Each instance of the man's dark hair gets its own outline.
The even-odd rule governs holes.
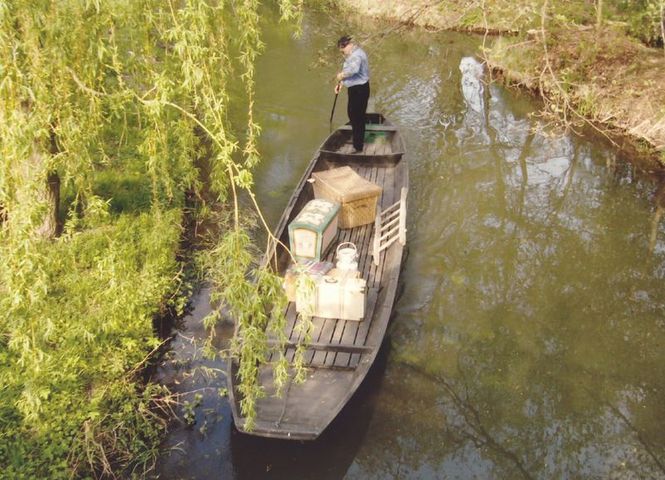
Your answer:
[[[351,37],[347,35],[343,35],[337,42],[337,47],[339,48],[343,48],[347,46],[348,44],[352,42],[352,37]]]

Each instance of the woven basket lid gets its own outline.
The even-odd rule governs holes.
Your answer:
[[[337,200],[343,203],[349,202],[360,199],[380,195],[382,191],[381,187],[363,178],[348,166],[345,166],[329,170],[312,173],[313,178],[327,188],[335,193]]]

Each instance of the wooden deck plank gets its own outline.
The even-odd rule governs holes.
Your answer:
[[[366,124],[365,128],[367,132],[368,131],[397,131],[398,127],[392,125],[378,124]],[[337,128],[340,130],[347,131],[351,131],[352,129],[351,125],[343,125]]]
[[[385,255],[379,265],[379,268],[375,268],[370,252],[368,251],[366,256],[361,261],[359,266],[368,278],[375,277],[375,284],[369,288],[374,298],[370,299],[368,293],[368,318],[374,318],[374,308],[378,297],[379,287],[383,284],[382,277],[383,266],[385,263]],[[381,184],[384,189],[379,208],[382,210],[396,202],[394,183],[395,172],[393,168],[382,168],[378,175],[377,182]],[[362,322],[356,332],[354,340],[354,344],[364,346],[371,326],[371,322]],[[351,367],[357,366],[361,358],[360,354],[353,353],[349,355],[349,361],[348,365]],[[374,234],[372,225],[372,236]]]
[[[313,317],[314,328],[315,327],[311,338],[313,342],[321,342],[328,336],[325,332],[331,328],[331,323],[333,320],[329,319],[325,319],[318,317]],[[342,230],[339,230],[335,238],[331,243],[331,245],[326,254],[324,259],[334,264],[335,247],[346,238],[347,233]],[[312,349],[306,352],[305,357],[305,363],[309,365],[312,363],[317,352],[316,350]]]
[[[332,352],[366,353],[372,350],[372,348],[361,345],[354,345],[351,343],[344,343],[340,344],[330,343],[312,342],[307,346],[313,350],[318,350]],[[297,345],[287,341],[286,347],[297,347]],[[277,341],[268,341],[268,345],[277,345]]]
[[[312,317],[313,329],[311,337],[313,342],[320,342],[322,338],[326,338],[325,331],[330,328],[330,324],[331,320],[318,317]],[[339,230],[335,238],[331,243],[331,246],[326,253],[324,260],[327,261],[333,262],[334,258],[335,245],[344,240],[346,234],[343,230]],[[306,364],[310,364],[316,354],[316,350],[306,350],[304,360]],[[297,343],[303,335],[299,334],[295,339],[293,329],[289,339],[292,343]],[[291,356],[288,360],[293,361],[295,351],[294,349]]]
[[[353,346],[359,327],[361,323],[368,323],[372,320],[369,317],[365,317],[362,321],[347,321],[341,337],[339,340],[339,346],[351,345]],[[350,355],[355,352],[350,349],[348,350],[338,349],[334,358],[333,364],[337,366],[349,366]],[[364,346],[354,346],[357,348],[364,348]]]
[[[363,278],[368,279],[366,265],[371,257],[371,243],[373,235],[374,223],[363,225],[359,232],[357,243],[363,247],[359,249],[359,270]],[[343,344],[354,344],[358,335],[358,331],[364,324],[366,329],[372,320],[371,314],[368,310],[370,305],[366,302],[366,309],[365,318],[361,321],[347,322],[338,343]],[[364,178],[377,184],[382,186],[382,172],[383,168],[377,167],[373,167],[362,172]],[[341,366],[348,366],[351,359],[351,352],[341,352],[336,354],[334,365]],[[365,301],[370,301],[368,294]]]
[[[372,262],[367,259],[371,259],[372,245],[374,226],[373,222],[372,224],[368,225],[367,240],[367,248],[362,251],[359,260],[359,270],[361,271],[361,275],[367,280],[367,286],[372,287],[372,281],[371,272],[368,266]],[[367,179],[383,187],[383,168],[375,168],[372,176]],[[379,209],[381,200],[379,200]]]
[[[352,344],[358,329],[359,321],[347,320],[339,323],[332,338],[331,342],[335,344]],[[371,225],[364,225],[354,228],[350,241],[356,245],[360,254],[365,254],[369,247],[367,243],[369,239],[367,233]],[[347,352],[337,352],[333,354],[329,353],[326,358],[325,365],[347,366],[351,355]],[[358,166],[355,171],[364,178],[370,181],[376,181],[377,171],[377,167]]]
[[[372,245],[374,230],[374,223],[372,223],[367,226],[366,236],[362,245],[368,246],[362,250],[359,259],[359,269],[362,275],[368,282],[369,287],[371,278],[368,264],[371,263],[372,255]],[[374,168],[371,175],[368,180],[379,185],[383,188],[383,183],[384,175],[383,168]],[[377,209],[380,209],[380,204],[381,200],[378,201]]]
[[[383,169],[384,173],[384,177],[383,182],[385,195],[382,196],[381,201],[381,206],[382,210],[395,203],[399,198],[395,191],[395,185],[394,181],[395,171],[394,167],[388,167]]]
[[[296,344],[299,342],[303,334],[295,329],[298,322],[298,315],[295,308],[295,302],[290,302],[287,311],[287,324],[286,331],[288,332],[287,337],[290,342]],[[318,341],[326,323],[325,319],[315,317],[311,318],[313,323],[312,340]],[[286,351],[286,357],[289,362],[293,361],[295,354],[295,348],[288,348]],[[343,230],[340,230],[332,243],[336,244],[346,238]],[[326,255],[326,260],[332,261],[334,254],[334,248],[330,248]],[[309,363],[314,352],[307,352],[304,359]]]
[[[330,343],[336,344],[340,344],[344,331],[348,328],[350,328],[349,321],[343,320],[340,319],[337,323],[330,340]],[[362,245],[358,244],[359,235],[363,227],[359,226],[352,229],[347,241],[354,243],[358,249],[362,249]],[[325,365],[335,365],[335,358],[337,357],[337,353],[327,353],[323,363]]]
[[[325,323],[322,327],[321,333],[317,341],[324,343],[330,342],[338,323],[338,319],[326,319]],[[325,364],[327,352],[315,351],[307,358],[308,364],[317,365]],[[342,229],[338,231],[338,233],[333,245],[338,245],[349,240],[351,237],[353,229]],[[335,248],[331,248],[326,257],[326,260],[335,263]]]
[[[311,341],[318,341],[321,335],[325,325],[326,319],[318,317],[311,317],[312,324]],[[291,345],[297,346],[304,338],[304,332],[297,331],[294,327],[288,340]],[[289,362],[293,362],[295,355],[295,347],[287,348],[288,353],[286,357]],[[305,351],[305,361],[308,361],[309,352]]]
[[[382,202],[382,209],[394,204],[401,197],[401,188],[396,188],[396,180],[401,180],[400,176],[404,173],[393,168],[387,173],[386,177],[388,182],[392,182],[393,186],[393,199],[386,199],[385,203]],[[389,247],[390,252],[386,251],[375,273],[376,277],[381,279],[380,282],[381,288],[387,287],[392,278],[383,278],[386,265],[392,261],[388,257],[389,253],[393,254],[394,248],[398,248],[398,244]],[[392,305],[395,293],[393,291],[389,302],[384,301],[384,304],[379,307],[382,311],[373,313],[374,318],[381,318],[382,315],[390,315],[392,311]],[[370,324],[359,330],[356,342],[358,344],[366,345],[367,340],[370,335],[370,330],[375,326]],[[399,275],[400,265],[391,265],[390,272],[385,273],[393,276],[397,279]],[[358,363],[362,355],[353,354],[349,365],[354,366]]]
[[[394,177],[395,173],[394,168],[386,168],[384,171],[384,175],[385,195],[382,197],[380,205],[382,210],[395,203],[397,200],[395,193]],[[369,277],[374,279],[372,287],[377,287],[382,284],[382,274],[386,261],[386,254],[384,250],[381,256],[381,259],[378,266],[375,266],[373,262],[370,266],[370,270]]]
[[[362,321],[355,333],[356,334],[353,340],[354,345],[373,348],[375,346],[369,346],[365,345],[371,321]],[[378,298],[378,288],[370,288],[367,293],[366,316],[367,319],[371,319],[374,317],[374,313]],[[357,353],[353,352],[349,357],[348,366],[354,367],[359,363],[362,352]]]
[[[331,395],[313,402],[309,389],[294,388],[293,384],[285,390],[285,394],[281,397],[274,396],[275,389],[272,377],[272,370],[265,366],[260,369],[260,382],[266,389],[267,396],[257,400],[257,411],[261,412],[260,420],[265,426],[272,425],[272,427],[296,430],[304,425],[310,424],[317,425],[328,414],[327,409],[333,407],[333,402],[348,389],[352,376],[348,373],[344,373],[342,378],[335,370],[322,370],[310,372],[307,381],[310,387],[320,391],[324,389]]]
[[[311,337],[311,344],[315,344],[320,342],[321,337],[324,327],[326,320],[319,317],[313,317],[312,320],[313,326],[314,326]],[[308,345],[308,349],[305,354],[304,358],[305,364],[309,364],[311,361],[314,354],[314,349],[310,349]]]
[[[382,291],[386,293],[379,292],[381,300],[377,306],[374,315],[375,319],[383,319],[375,324],[370,325],[364,344],[368,344],[372,342],[377,344],[382,341],[386,326],[392,312],[393,303],[395,298],[400,270],[400,260],[402,253],[399,244],[394,244],[387,250],[386,263],[383,274],[384,278],[382,285]]]
[[[359,243],[363,246],[359,250],[358,267],[361,274],[362,278],[368,279],[367,274],[363,267],[363,264],[369,252],[371,252],[371,239],[374,226],[372,222],[362,227],[360,234],[360,238]],[[375,167],[368,169],[364,178],[376,184],[380,185],[379,172],[380,168]]]
[[[372,223],[366,226],[365,236],[363,239],[363,247],[367,246],[361,250],[359,257],[359,270],[363,278],[367,280],[369,285],[370,279],[368,275],[369,271],[365,268],[368,256],[371,256],[372,244],[371,242],[374,228],[374,224]],[[382,168],[377,167],[372,169],[370,175],[368,175],[367,180],[379,185],[383,188],[381,174]]]
[[[372,243],[374,239],[374,224],[371,224],[368,234],[368,247],[358,266],[361,270],[363,277],[367,279],[368,301],[370,300],[369,295],[369,291],[378,292],[378,287],[381,283],[380,275],[375,278],[371,276],[377,274],[376,268],[373,270],[374,264],[372,254]],[[353,341],[356,344],[364,345],[366,334],[370,327],[374,319],[373,317],[374,305],[369,303],[366,305],[367,311],[365,317],[368,321],[359,326]],[[386,168],[376,168],[375,176],[372,180],[384,189],[379,202],[378,208],[381,209],[381,205],[388,201],[384,200],[386,185],[385,186],[386,172]],[[360,360],[360,355],[351,355],[349,359],[349,365],[357,365]],[[372,300],[376,304],[376,297]],[[366,332],[360,336],[359,332]]]
[[[328,340],[330,343],[339,344],[344,331],[345,331],[347,322],[344,320],[337,320],[335,327],[331,333],[330,339]],[[356,227],[355,228],[347,229],[347,235],[344,241],[351,242],[355,244],[361,251],[364,246],[357,243],[360,236],[360,232],[364,226]],[[319,357],[322,365],[335,365],[335,359],[338,354],[332,353],[327,353],[323,358]],[[353,168],[360,176],[364,178],[370,175],[371,169],[373,168],[361,165],[357,165]]]
[[[379,270],[375,264],[374,266],[373,258],[371,255],[371,247],[363,264],[364,269],[363,274],[368,280],[368,287],[375,287],[380,284],[381,278],[376,274]],[[381,168],[378,172],[377,183],[381,185],[384,190],[381,198],[378,204],[378,208],[382,211],[385,204],[389,205],[387,197],[389,193],[389,189],[386,186],[385,177],[386,179],[386,168]],[[382,263],[385,256],[382,254],[380,258]],[[371,258],[372,261],[367,261]]]
[[[334,333],[340,323],[343,323],[343,321],[338,319],[327,319],[325,326],[320,339],[320,342],[330,344],[334,335]],[[310,364],[315,366],[325,365],[328,352],[324,351],[316,351],[312,358]]]
[[[311,341],[319,341],[326,322],[326,319],[318,317],[312,317],[312,324]],[[294,324],[290,331],[288,338],[290,343],[297,345],[304,336],[303,332],[296,331],[295,325],[298,323],[294,320]],[[291,348],[290,355],[287,355],[287,359],[290,363],[294,360],[295,354],[295,349]],[[306,351],[305,354],[305,363],[309,363],[314,352]],[[295,317],[297,318],[299,314],[294,313]]]
[[[376,324],[372,324],[367,332],[361,331],[358,334],[366,338],[357,340],[359,344],[362,339],[362,345],[366,345],[370,338],[374,338],[374,342],[380,342],[383,338],[386,326],[392,312],[393,304],[395,298],[401,265],[400,260],[402,256],[402,248],[397,242],[386,251],[378,273],[381,277],[381,288],[385,288],[385,296],[380,306],[377,305],[377,310],[373,316],[378,319],[384,319],[385,322],[380,321]],[[405,165],[401,164],[394,168],[391,175],[394,183],[394,201],[386,205],[388,206],[396,202],[401,196],[401,186],[404,184],[408,185],[408,170],[405,169]],[[352,360],[351,365],[355,365]]]
[[[356,321],[344,320],[340,320],[338,327],[333,336],[331,340],[331,344],[337,347],[341,345],[344,334],[347,331],[354,328],[354,324],[359,323]],[[340,353],[336,349],[332,351],[329,351],[326,358],[325,365],[345,366],[349,363],[340,362],[338,365],[338,358],[340,355],[344,356],[349,354],[344,352]]]

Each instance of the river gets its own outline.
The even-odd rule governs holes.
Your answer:
[[[454,479],[665,478],[665,228],[660,220],[665,207],[665,191],[656,177],[640,170],[599,137],[581,137],[558,130],[535,116],[541,105],[531,98],[494,84],[487,86],[474,77],[474,56],[483,38],[372,24],[366,45],[371,64],[372,105],[400,127],[405,137],[410,164],[408,254],[401,275],[402,285],[384,347],[364,386],[320,439],[307,443],[259,439],[236,432],[227,401],[217,393],[224,385],[221,362],[203,359],[198,345],[205,334],[200,320],[210,308],[206,289],[194,298],[194,310],[183,323],[160,370],[160,379],[177,392],[194,391],[184,398],[201,405],[187,410],[195,425],[174,424],[156,471],[165,479]],[[266,49],[257,66],[257,115],[263,131],[260,147],[264,160],[256,172],[256,189],[267,220],[274,226],[305,166],[329,130],[328,120],[333,102],[332,77],[341,61],[333,46],[346,27],[321,14],[307,14],[300,39],[285,25],[266,24]],[[346,121],[344,93],[336,104],[335,125]],[[223,348],[233,326],[220,325],[215,343]]]

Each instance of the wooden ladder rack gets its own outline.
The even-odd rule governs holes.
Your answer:
[[[391,245],[397,240],[403,247],[406,243],[406,202],[408,189],[403,187],[398,201],[377,214],[375,220],[375,226],[372,255],[374,264],[378,266],[380,258],[380,253]]]

